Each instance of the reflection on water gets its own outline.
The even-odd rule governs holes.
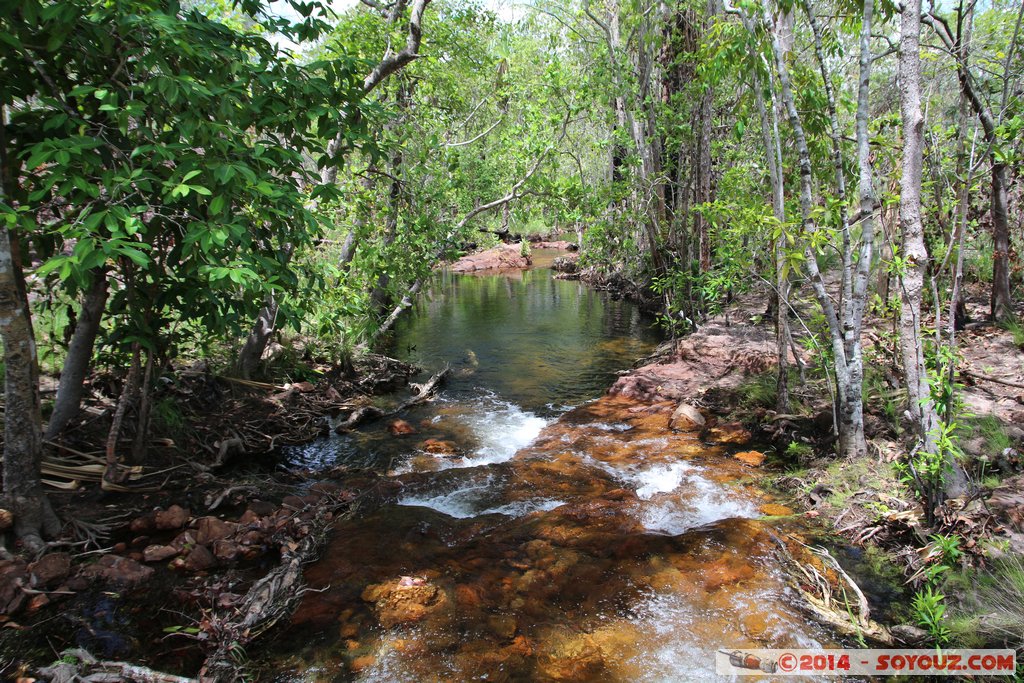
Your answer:
[[[628,368],[637,358],[650,351],[659,338],[650,318],[644,317],[632,302],[612,300],[606,293],[595,291],[579,282],[555,279],[549,269],[523,271],[521,279],[504,275],[470,276],[440,274],[409,316],[399,321],[393,354],[433,370],[449,361],[455,372],[448,389],[455,396],[482,386],[524,409],[548,416],[554,407],[577,404],[600,395],[610,385],[616,371]]]
[[[790,531],[780,522],[759,519],[768,496],[749,483],[750,470],[718,446],[701,442],[698,434],[669,430],[672,404],[640,405],[623,398],[600,397],[614,373],[651,348],[656,338],[635,309],[572,282],[553,281],[549,271],[527,271],[521,278],[442,276],[398,332],[395,349],[432,370],[450,361],[457,372],[438,400],[402,415],[417,432],[396,438],[379,423],[354,434],[324,440],[290,453],[295,465],[314,468],[343,464],[375,468],[387,476],[377,503],[336,526],[321,559],[305,570],[310,587],[285,634],[266,649],[260,664],[279,681],[704,681],[713,679],[716,648],[811,647],[833,642],[829,634],[803,618],[775,557],[776,540]]]

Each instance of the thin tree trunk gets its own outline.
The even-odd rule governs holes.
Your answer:
[[[930,389],[924,355],[921,316],[922,291],[928,259],[921,216],[921,196],[924,119],[921,108],[920,81],[920,18],[921,0],[905,0],[900,21],[899,88],[903,130],[903,151],[900,196],[900,218],[903,255],[906,265],[902,277],[902,302],[900,318],[900,342],[909,401],[909,411],[923,450],[934,454],[938,452],[937,438],[940,427]],[[958,463],[947,453],[945,488],[948,495],[959,496],[966,490],[966,478]]]
[[[860,335],[860,325],[864,301],[859,301],[852,308],[845,306],[842,320],[827,292],[823,277],[818,266],[816,252],[807,243],[805,254],[810,281],[826,319],[835,360],[837,410],[836,421],[838,429],[840,455],[851,458],[866,456],[867,449],[864,437]],[[804,232],[811,236],[817,229],[813,217],[814,202],[813,198],[811,158],[800,114],[797,110],[783,48],[768,1],[762,0],[763,19],[770,39],[782,96],[796,140],[799,163],[800,191],[800,205]],[[870,262],[870,241],[865,239],[861,246],[861,254],[867,253]],[[856,283],[857,291],[866,290],[866,264],[863,280]],[[859,101],[858,108],[867,104]],[[844,278],[851,275],[844,271]]]
[[[118,454],[118,444],[123,424],[128,408],[134,401],[137,395],[140,369],[140,346],[137,341],[133,346],[132,359],[122,392],[113,416],[107,439],[105,457],[105,470],[103,476],[103,485],[112,484],[116,485],[122,483],[124,475],[120,470],[120,458]]]
[[[108,281],[105,272],[96,273],[96,279],[89,291],[85,293],[60,378],[53,411],[47,426],[44,438],[48,440],[56,438],[79,413],[84,389],[84,382],[90,367],[95,341],[98,334],[108,294]]]
[[[981,122],[986,142],[989,146],[992,171],[991,178],[990,207],[992,222],[993,254],[993,277],[990,314],[995,321],[1004,321],[1013,314],[1010,284],[1010,238],[1008,216],[1006,165],[997,158],[996,148],[999,143],[997,130],[999,122],[993,115],[991,107],[983,100],[966,59],[958,56],[957,63],[960,87]],[[957,55],[957,46],[944,21],[929,11],[922,17],[933,29],[944,45],[952,53]],[[1007,84],[1010,77],[1008,62],[1005,68],[1004,78]],[[1008,51],[1012,53],[1017,35],[1016,29]],[[1005,95],[1001,111],[1005,109]]]
[[[150,421],[152,402],[152,386],[154,370],[154,362],[155,354],[151,351],[146,352],[146,362],[140,392],[140,399],[135,438],[132,447],[132,463],[141,464],[145,461],[148,452]]]

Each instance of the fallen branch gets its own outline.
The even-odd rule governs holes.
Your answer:
[[[335,433],[343,433],[371,419],[379,419],[397,414],[413,406],[430,400],[450,372],[450,366],[446,365],[444,369],[435,374],[426,382],[422,384],[410,383],[410,387],[415,391],[414,395],[394,408],[388,411],[372,406],[365,406],[354,411],[343,421],[334,426]]]
[[[960,370],[960,374],[980,380],[995,383],[1020,389],[1024,389],[1024,384],[1009,381],[985,375],[964,370]]]

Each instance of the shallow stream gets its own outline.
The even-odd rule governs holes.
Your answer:
[[[394,352],[432,371],[450,362],[454,374],[437,400],[401,416],[416,432],[396,437],[385,422],[354,434],[333,437],[288,452],[291,466],[314,469],[373,468],[389,474],[383,503],[335,527],[322,558],[305,570],[310,589],[288,627],[253,656],[272,681],[467,681],[471,680],[648,681],[714,681],[715,650],[749,647],[814,647],[835,642],[830,634],[801,614],[774,557],[775,537],[793,532],[792,522],[765,516],[781,509],[755,485],[757,472],[733,457],[734,446],[703,442],[696,433],[669,430],[670,405],[646,405],[603,394],[616,375],[660,341],[650,322],[632,305],[577,283],[554,279],[550,270],[538,268],[521,273],[465,276],[441,275],[397,331]]]

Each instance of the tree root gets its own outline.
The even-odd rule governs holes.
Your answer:
[[[68,649],[61,652],[61,661],[51,666],[39,669],[37,674],[51,683],[121,683],[126,681],[136,683],[196,683],[195,679],[159,672],[137,664],[115,661],[100,661],[84,649]]]
[[[278,566],[254,584],[229,615],[211,618],[210,631],[216,643],[216,648],[206,659],[199,675],[199,681],[208,682],[239,680],[246,659],[245,647],[275,625],[280,620],[290,614],[303,594],[303,566],[314,560],[326,537],[331,526],[339,517],[335,513],[348,503],[324,500],[318,506],[314,518],[302,524],[309,526],[310,532],[299,541],[286,541],[281,544],[281,561]],[[356,507],[350,506],[343,516],[353,515]],[[302,511],[296,514],[297,520]]]
[[[790,585],[802,599],[804,609],[815,618],[830,626],[843,635],[891,646],[896,642],[893,636],[886,627],[871,619],[869,604],[862,590],[828,551],[823,548],[801,545],[819,559],[824,569],[834,571],[836,580],[830,580],[812,564],[799,561],[795,558],[784,540],[773,535],[782,567],[786,573]]]

